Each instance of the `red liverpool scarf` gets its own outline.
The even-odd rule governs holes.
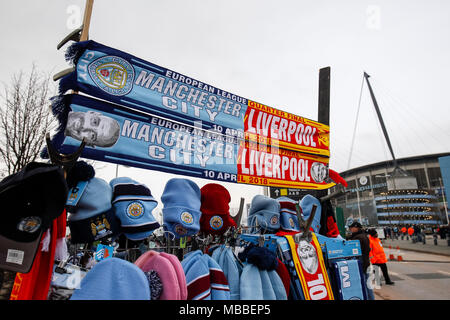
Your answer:
[[[286,235],[285,237],[288,241],[290,247],[296,270],[300,280],[304,294],[305,300],[334,300],[334,298],[324,261],[322,251],[315,234],[312,234],[312,240],[309,244],[306,240],[302,240],[296,243],[291,235]]]
[[[52,274],[57,240],[64,237],[66,232],[66,212],[64,211],[59,217],[53,220],[50,230],[50,242],[48,251],[42,251],[42,240],[31,269],[29,273],[17,273],[10,297],[10,300],[47,300]]]

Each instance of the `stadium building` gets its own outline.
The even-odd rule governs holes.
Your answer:
[[[448,218],[447,195],[445,191],[445,183],[450,188],[449,182],[445,177],[449,174],[442,167],[450,167],[450,153],[443,153],[397,159],[397,168],[394,168],[392,161],[386,161],[354,168],[344,172],[339,173],[348,183],[345,194],[333,200],[333,205],[342,209],[347,226],[354,220],[361,221],[362,225],[383,226],[406,226],[435,227],[448,224]]]

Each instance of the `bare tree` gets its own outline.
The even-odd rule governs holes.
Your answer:
[[[12,77],[10,85],[4,85],[4,94],[0,95],[1,99],[0,106],[0,177],[8,176],[19,171],[29,163],[37,159],[44,145],[46,132],[50,132],[56,125],[56,121],[51,112],[49,98],[51,94],[50,89],[50,77],[38,71],[34,63],[31,70],[28,75],[21,71]],[[4,270],[0,270],[0,300],[6,300],[8,299],[14,283],[15,273]]]
[[[52,92],[50,92],[50,77],[38,71],[34,63],[31,70],[28,75],[21,71],[12,77],[11,85],[4,85],[4,95],[1,96],[2,100],[0,106],[0,159],[2,166],[0,173],[2,176],[9,175],[21,170],[29,162],[37,160],[42,149],[45,143],[45,136],[46,132],[50,132],[56,125],[56,121],[53,116],[49,107],[50,103],[49,99]]]

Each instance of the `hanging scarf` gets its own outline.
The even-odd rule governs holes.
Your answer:
[[[84,137],[87,143],[81,156],[85,158],[177,174],[226,182],[274,186],[290,186],[307,189],[326,189],[335,184],[326,180],[329,158],[265,146],[209,131],[196,127],[192,127],[173,121],[153,116],[148,113],[112,104],[81,95],[66,95],[55,98],[52,105],[53,111],[60,123],[57,134],[53,138],[53,143],[59,152],[66,154],[74,152]]]
[[[64,211],[58,218],[54,219],[50,228],[46,232],[46,234],[50,233],[48,246],[48,250],[43,251],[43,240],[40,244],[31,269],[27,274],[17,272],[12,292],[10,296],[10,300],[47,300],[49,292],[50,284],[53,271],[55,252],[58,245],[58,240],[65,237],[66,229],[66,212]]]
[[[314,233],[312,235],[312,241],[309,243],[305,240],[300,241],[300,243],[296,243],[291,235],[286,235],[285,237],[288,241],[291,251],[297,273],[299,276],[305,300],[334,300],[334,298],[322,253],[321,247]]]
[[[333,269],[335,273],[337,289],[341,300],[366,300],[365,296],[364,277],[362,274],[362,269],[359,261],[355,259],[353,260],[345,260],[333,262],[331,264]]]
[[[329,126],[270,107],[225,91],[176,72],[146,61],[119,50],[111,48],[91,40],[71,44],[66,53],[66,59],[75,65],[75,71],[61,79],[59,87],[61,95],[70,89],[88,94],[98,98],[180,122],[193,126],[197,125],[204,129],[211,130],[230,136],[241,138],[268,145],[274,145],[291,150],[329,156]]]

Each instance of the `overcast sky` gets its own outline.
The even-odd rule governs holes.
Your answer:
[[[89,38],[227,91],[294,114],[317,120],[318,88],[319,68],[331,66],[331,147],[330,168],[340,172],[358,166],[391,159],[374,111],[366,84],[363,88],[358,123],[355,130],[355,123],[364,71],[371,75],[371,79],[397,158],[450,151],[450,104],[448,99],[450,62],[450,1],[436,0],[337,1],[333,0],[304,1],[232,0],[178,0],[128,1],[94,0]],[[69,66],[64,60],[64,47],[58,52],[55,47],[62,38],[81,23],[85,1],[16,0],[0,2],[0,81],[8,83],[12,75],[20,70],[29,70],[33,62],[42,70],[53,74]],[[120,167],[119,175],[127,175],[148,185],[158,199],[161,194],[165,183],[172,175]],[[232,194],[232,205],[237,206],[240,196],[245,195],[249,203],[254,194],[261,193],[261,187],[226,184]],[[97,174],[109,181],[115,176],[116,165],[104,164]],[[200,186],[212,181],[196,180]],[[357,132],[351,149],[353,133]]]

